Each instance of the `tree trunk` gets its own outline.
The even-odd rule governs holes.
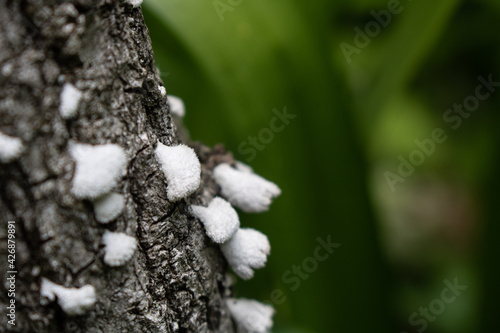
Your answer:
[[[8,284],[2,283],[0,299],[1,331],[26,332],[234,332],[234,327],[222,299],[232,292],[225,274],[227,265],[218,247],[207,238],[202,225],[189,212],[189,204],[205,204],[220,190],[209,176],[215,160],[232,158],[222,149],[211,150],[200,144],[193,144],[202,164],[202,184],[197,192],[184,200],[174,203],[167,201],[165,178],[154,157],[154,147],[158,141],[168,145],[186,141],[182,124],[169,113],[166,97],[160,90],[162,84],[154,62],[149,36],[140,9],[120,0],[76,0],[64,2],[53,0],[0,0],[0,132],[21,139],[25,148],[21,157],[13,162],[0,164],[0,266],[2,272],[10,271],[7,260],[7,221],[15,221],[16,252],[15,263],[15,326],[7,324]],[[96,222],[91,201],[76,199],[71,190],[75,162],[67,150],[70,142],[93,144],[115,143],[124,148],[129,159],[126,175],[113,190],[126,197],[125,209],[117,219],[105,225]],[[40,287],[42,277],[64,286],[76,288],[89,284],[96,289],[97,303],[82,316],[67,316],[56,303],[41,304]],[[114,268],[104,265],[101,238],[106,230],[125,232],[138,238],[138,251],[124,267]],[[76,118],[67,120],[62,118],[59,109],[61,91],[65,83],[71,83],[83,93]]]

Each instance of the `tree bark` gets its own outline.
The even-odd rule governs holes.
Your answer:
[[[201,224],[189,212],[189,204],[205,204],[220,191],[209,175],[216,161],[232,159],[221,147],[211,150],[201,144],[193,144],[202,164],[202,184],[196,193],[176,203],[168,202],[166,194],[167,182],[154,157],[154,149],[157,141],[169,145],[187,141],[181,122],[170,115],[166,98],[159,89],[162,84],[154,62],[149,36],[140,10],[121,0],[75,0],[64,2],[53,0],[0,0],[0,132],[21,138],[26,150],[17,161],[0,165],[0,269],[7,273],[7,221],[16,221],[16,326],[8,325],[6,308],[9,303],[4,274],[0,298],[0,331],[25,332],[234,332],[234,327],[222,299],[231,294],[231,285],[226,277],[227,265],[218,247],[208,239]],[[124,194],[127,203],[123,212],[113,223],[103,225],[96,222],[91,201],[76,199],[71,192],[75,163],[68,151],[70,141],[92,144],[115,143],[124,148],[129,158],[127,173],[114,191]],[[95,306],[82,316],[68,317],[55,302],[41,306],[40,285],[42,276],[65,287],[79,287],[90,284],[95,287],[97,298]],[[133,258],[124,267],[112,268],[104,264],[101,237],[105,230],[119,231],[136,236],[139,246]],[[70,82],[84,93],[76,119],[64,120],[58,111],[62,86]]]

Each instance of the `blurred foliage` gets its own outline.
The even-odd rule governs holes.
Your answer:
[[[392,1],[370,0],[335,1],[263,0],[204,1],[186,0],[146,0],[143,8],[157,62],[168,93],[184,98],[187,110],[185,121],[193,139],[213,145],[222,141],[242,161],[251,165],[258,173],[280,185],[284,193],[266,214],[240,214],[242,225],[260,230],[269,236],[273,248],[267,267],[257,272],[254,280],[236,283],[235,291],[238,296],[270,301],[273,289],[284,291],[286,301],[276,305],[275,332],[416,332],[419,326],[411,326],[408,317],[439,296],[445,279],[452,280],[456,277],[469,288],[426,328],[426,332],[459,333],[492,331],[496,326],[495,309],[500,273],[495,263],[499,251],[498,228],[499,140],[499,93],[494,93],[454,131],[443,119],[444,112],[475,92],[479,74],[500,82],[500,3],[496,0],[401,1],[401,13],[392,15],[390,23],[347,61],[339,45],[344,42],[354,46],[355,26],[363,31],[368,23],[374,21],[373,11],[386,10]],[[413,141],[428,139],[435,128],[442,128],[448,137],[404,183],[398,183],[394,192],[389,189],[384,175],[386,171],[397,172],[400,155],[407,158],[417,147]],[[297,289],[282,276],[314,255],[318,237],[325,239],[329,236],[342,246],[304,278]],[[271,125],[275,112],[285,110],[296,117],[258,149],[254,159],[241,145],[252,146],[251,140]],[[221,15],[213,5],[221,2],[228,7]]]

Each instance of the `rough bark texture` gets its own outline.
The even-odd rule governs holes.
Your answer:
[[[166,195],[167,182],[152,154],[157,141],[171,145],[183,141],[181,125],[169,115],[166,97],[161,96],[159,88],[162,84],[155,65],[148,33],[140,9],[119,0],[96,1],[84,0],[0,0],[0,131],[22,139],[27,149],[20,159],[8,164],[0,164],[0,271],[7,272],[6,224],[10,220],[16,221],[16,267],[18,271],[16,285],[16,326],[7,325],[6,308],[8,300],[5,282],[0,285],[0,331],[33,332],[233,332],[233,325],[222,300],[232,291],[225,274],[227,266],[218,247],[207,238],[201,224],[187,211],[191,203],[204,204],[220,190],[210,178],[211,168],[221,159],[232,159],[222,148],[211,150],[200,144],[193,144],[202,161],[202,185],[197,193],[177,203],[168,202]],[[76,199],[70,192],[75,163],[67,151],[70,140],[92,144],[116,143],[125,149],[129,158],[127,174],[114,190],[126,196],[126,210],[112,223],[103,225],[96,222],[91,201]],[[97,304],[83,316],[69,317],[54,302],[41,305],[40,282],[42,276],[67,287],[95,286],[97,294]],[[105,230],[121,231],[137,237],[140,247],[131,261],[120,269],[104,265],[101,237]],[[67,81],[85,93],[74,120],[63,120],[58,111],[61,89]]]

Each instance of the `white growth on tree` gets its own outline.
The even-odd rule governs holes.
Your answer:
[[[0,132],[0,163],[8,163],[13,161],[19,158],[24,151],[24,147],[21,139],[19,138],[9,136],[4,134]]]
[[[76,143],[70,144],[70,153],[76,162],[76,169],[73,181],[72,191],[76,197],[83,199],[86,198],[96,198],[110,191],[124,174],[126,170],[127,158],[124,149],[115,144],[92,145]]]
[[[170,201],[177,201],[188,196],[197,190],[200,185],[201,170],[201,166],[195,151],[191,148],[182,144],[177,146],[167,146],[159,142],[155,152],[157,161],[159,162],[167,180],[168,185],[167,190],[167,196]]]
[[[79,104],[82,97],[82,92],[70,83],[66,83],[63,88],[61,92],[60,99],[60,104],[59,109],[61,116],[65,119],[69,119],[75,117],[77,114]]]
[[[195,216],[199,218],[204,225],[207,235],[216,243],[223,243],[229,240],[238,230],[240,223],[238,215],[230,203],[219,197],[215,197],[209,204],[208,207],[193,205],[191,207]]]
[[[143,0],[126,0],[126,2],[127,2],[133,6],[134,7],[138,7],[142,4]]]
[[[158,85],[158,87],[162,96],[166,96],[166,88],[164,86],[160,85]]]
[[[280,188],[275,184],[254,173],[248,171],[249,169],[241,165],[236,169],[226,163],[222,163],[215,167],[213,171],[214,178],[221,187],[221,193],[230,203],[246,212],[260,212],[267,211],[273,199],[281,194]]]
[[[172,95],[167,95],[168,102],[170,107],[170,112],[176,116],[183,118],[185,115],[185,107],[184,103],[182,99],[176,96]]]
[[[115,219],[119,215],[120,215],[124,207],[125,200],[123,195],[121,194],[111,192],[104,195],[98,198],[93,201],[94,206],[94,210],[95,216],[98,222],[103,223],[107,223]]]
[[[273,324],[272,318],[275,311],[273,307],[259,302],[258,301],[241,298],[242,299],[228,298],[226,301],[227,306],[231,315],[237,323],[239,327],[250,333],[264,333],[269,331]]]
[[[266,235],[256,230],[249,228],[240,228],[230,240],[220,246],[223,253],[234,272],[240,277],[245,280],[251,279],[253,277],[254,273],[253,269],[263,268],[267,261],[267,257],[270,253],[270,244]]]
[[[135,238],[124,233],[118,232],[112,232],[107,230],[104,234],[102,238],[102,243],[105,245],[104,252],[105,250],[104,261],[107,265],[114,267],[124,265],[127,261],[131,259],[137,247],[137,242]]]
[[[254,171],[252,167],[240,161],[235,161],[235,166],[237,170],[248,173],[254,173]]]
[[[42,278],[41,289],[41,296],[53,301],[57,298],[57,302],[64,312],[69,315],[83,315],[87,310],[93,306],[96,301],[96,296],[94,287],[91,285],[86,285],[80,288],[68,288],[54,283],[46,278]]]

